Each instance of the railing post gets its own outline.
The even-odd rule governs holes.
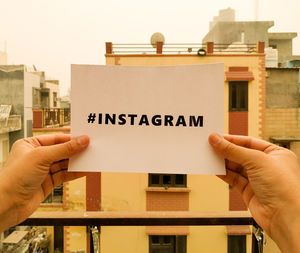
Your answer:
[[[112,54],[112,42],[106,42],[106,54]]]
[[[156,42],[156,53],[158,54],[162,54],[163,48],[163,42]]]
[[[257,53],[264,53],[264,46],[265,48],[264,44],[266,43],[262,42],[258,42],[257,47]]]
[[[263,230],[254,222],[253,226],[252,237],[252,253],[263,253],[263,245],[264,237]]]
[[[214,50],[214,42],[207,42],[206,45],[207,49],[207,53],[209,54],[213,54]]]

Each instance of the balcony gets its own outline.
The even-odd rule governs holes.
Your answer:
[[[21,119],[21,115],[10,115],[8,118],[0,119],[0,134],[2,134],[16,131],[21,130],[22,126]]]
[[[106,42],[106,56],[119,55],[186,55],[194,55],[205,56],[220,55],[253,54],[259,54],[264,53],[264,42],[259,42],[256,44],[246,44],[239,42],[234,43],[230,44],[216,44],[212,42],[207,42],[206,44],[196,43],[169,43],[157,42],[156,45],[141,43],[136,44],[132,43],[118,43],[114,44],[110,42]]]
[[[97,234],[97,238],[94,238],[93,230],[92,228],[104,226],[227,226],[231,227],[236,226],[248,225],[252,226],[252,248],[251,252],[259,253],[263,253],[263,233],[248,211],[207,212],[176,212],[171,212],[37,212],[35,213],[21,224],[23,226],[87,226],[91,229],[88,230],[92,234],[94,247],[99,248],[99,236],[101,236],[101,231]]]
[[[69,126],[70,124],[70,109],[68,108],[44,108],[42,109],[33,109],[33,128],[56,128],[60,127]]]

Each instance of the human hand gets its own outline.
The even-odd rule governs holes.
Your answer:
[[[226,159],[226,176],[218,176],[223,180],[239,191],[242,195],[243,199],[257,223],[264,229],[269,236],[275,240],[283,252],[299,252],[299,248],[291,248],[298,244],[298,230],[300,227],[300,172],[297,158],[295,154],[289,150],[259,139],[245,136],[238,136],[226,135],[224,138],[217,134],[211,134],[209,138],[209,142],[218,154]]]
[[[58,134],[56,135],[43,135],[19,140],[14,143],[7,161],[0,173],[0,232],[5,229],[21,222],[31,215],[38,207],[41,202],[50,194],[54,187],[66,182],[86,175],[86,173],[72,172],[67,172],[68,164],[68,158],[73,155],[84,150],[89,145],[89,138],[86,136],[81,136],[70,140],[70,135]]]

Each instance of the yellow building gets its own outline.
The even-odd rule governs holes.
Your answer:
[[[59,205],[43,204],[39,210],[92,211],[139,211],[205,211],[209,212],[235,210],[247,210],[239,194],[230,188],[215,176],[203,175],[182,175],[115,173],[93,173],[93,175],[64,184],[63,189],[63,202]],[[118,52],[111,42],[106,44],[106,65],[146,66],[220,63],[224,63],[224,75],[225,99],[224,110],[225,120],[224,124],[226,133],[249,135],[264,138],[265,88],[265,63],[264,46],[261,42],[254,48],[246,45],[241,49],[220,48],[212,43],[207,43],[198,54],[189,45],[177,53],[164,51],[168,46],[157,43],[154,52],[147,53],[139,51],[134,44],[135,53]],[[240,252],[251,252],[252,236],[250,226],[209,226],[155,227],[116,227],[102,226],[100,233],[100,252],[111,253],[127,252],[138,253],[171,252],[183,253],[208,252],[235,252],[235,247],[239,247]],[[64,227],[64,252],[90,252],[90,232],[84,227]],[[50,250],[52,253],[55,247],[54,228],[47,228],[53,242]],[[42,129],[34,134],[44,133]]]
[[[246,45],[241,49],[220,48],[212,43],[207,43],[199,53],[193,53],[193,49],[188,46],[184,49],[179,48],[177,53],[167,51],[168,46],[158,42],[154,52],[147,53],[138,49],[138,45],[119,45],[115,47],[112,43],[106,43],[106,65],[142,66],[183,65],[215,63],[224,63],[224,73],[225,101],[224,108],[225,120],[224,125],[226,133],[248,135],[264,138],[265,78],[265,63],[264,46],[261,42],[252,50]],[[220,180],[214,176],[192,175],[176,175],[101,173],[101,210],[106,211],[214,211],[247,210],[239,195]],[[158,250],[164,249],[169,252],[233,252],[237,244],[242,252],[251,252],[251,232],[249,227],[201,227],[191,226],[189,227],[102,227],[100,238],[101,252],[115,253],[120,252],[161,252]],[[131,47],[135,52],[126,53],[122,47],[126,48]],[[118,237],[118,243],[115,242]]]

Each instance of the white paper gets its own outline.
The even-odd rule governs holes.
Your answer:
[[[69,171],[75,171],[165,173],[188,174],[225,174],[224,160],[217,156],[208,143],[208,135],[213,132],[223,133],[224,129],[224,64],[209,64],[207,65],[168,66],[112,66],[72,65],[71,72],[71,130],[72,136],[87,134],[90,138],[90,146],[83,152],[70,158]],[[105,120],[105,114],[109,115],[113,119],[115,113],[116,121]],[[154,117],[154,126],[151,119],[155,115],[161,115],[162,125],[159,125],[159,116]],[[99,114],[103,116],[99,125]],[[190,115],[196,120],[190,122]],[[94,113],[96,120],[92,123]],[[145,117],[149,120],[149,126],[147,123]],[[90,116],[90,123],[87,122]],[[203,125],[201,126],[201,116]]]

